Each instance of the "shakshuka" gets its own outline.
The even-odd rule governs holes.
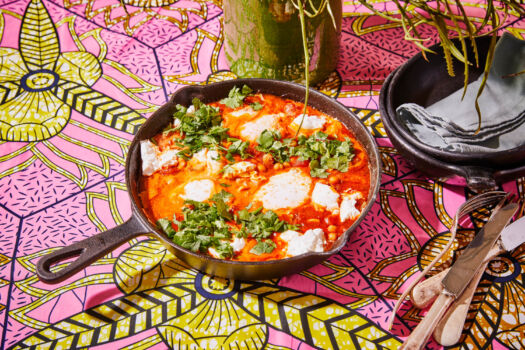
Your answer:
[[[268,94],[254,93],[248,86],[232,89],[227,97],[219,101],[206,104],[195,98],[190,106],[178,106],[171,124],[155,137],[141,142],[142,174],[140,185],[140,194],[147,216],[177,244],[192,251],[210,255],[216,258],[243,261],[259,261],[285,258],[313,251],[320,252],[330,249],[333,243],[359,216],[366,202],[370,184],[368,157],[362,146],[342,123],[334,118],[308,106],[305,113],[303,103]]]

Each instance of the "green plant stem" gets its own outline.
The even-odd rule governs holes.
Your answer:
[[[405,39],[413,43],[422,50],[423,57],[430,50],[422,45],[423,40],[417,31],[417,26],[424,23],[433,26],[437,31],[444,53],[448,73],[453,76],[452,56],[464,64],[464,94],[468,84],[469,67],[472,63],[468,61],[467,46],[465,42],[466,37],[470,40],[474,54],[475,65],[479,67],[479,56],[475,38],[484,35],[492,35],[492,40],[484,67],[483,78],[478,91],[475,106],[478,113],[478,132],[481,127],[481,113],[478,102],[486,83],[487,78],[493,59],[498,30],[502,27],[509,15],[510,11],[514,11],[517,16],[525,16],[525,8],[522,0],[503,0],[496,2],[492,0],[486,0],[486,12],[480,24],[476,26],[472,20],[467,15],[460,0],[437,0],[435,8],[430,6],[427,1],[413,0],[406,0],[402,6],[398,0],[394,0],[399,12],[398,16],[389,12],[383,12],[375,8],[365,0],[359,0],[359,3],[375,14],[394,23],[399,23],[405,33]],[[457,33],[461,46],[460,50],[450,39],[450,31]],[[451,31],[447,25],[447,21],[451,21],[454,27]],[[503,12],[504,17],[501,21],[498,12]],[[458,9],[459,13],[453,11],[452,4]],[[487,31],[483,32],[487,27],[492,27]],[[502,5],[496,9],[496,4]]]
[[[299,126],[295,135],[296,139],[302,127],[303,122],[306,115],[309,93],[309,58],[307,41],[306,34],[306,27],[305,22],[304,9],[303,4],[299,3],[299,7],[298,9],[302,35],[304,55],[305,61],[305,88],[306,88],[303,113]]]

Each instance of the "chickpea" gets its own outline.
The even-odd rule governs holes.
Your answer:
[[[266,171],[266,167],[262,164],[258,164],[257,167],[257,169],[260,171],[258,172],[262,172]]]
[[[274,164],[273,168],[275,169],[273,170],[282,170],[284,168],[283,164],[279,163],[275,163],[277,164]]]
[[[286,168],[290,167],[290,162],[284,162],[283,165],[284,168]]]
[[[335,233],[329,233],[328,236],[328,240],[331,241],[335,241],[335,240],[337,237]]]
[[[327,232],[334,233],[335,233],[337,229],[338,228],[334,225],[329,225],[327,229],[329,231]]]
[[[198,164],[194,164],[192,167],[194,170],[199,171],[203,170],[205,168],[205,164],[201,163],[196,163]]]
[[[185,167],[186,165],[186,161],[184,159],[180,159],[178,162],[177,170],[178,168],[179,170]]]
[[[330,175],[328,179],[328,181],[330,185],[334,185],[338,183],[340,180],[340,178],[336,175]]]
[[[263,156],[262,160],[265,167],[268,168],[272,166],[274,161],[273,160],[273,156],[271,154],[267,153]]]

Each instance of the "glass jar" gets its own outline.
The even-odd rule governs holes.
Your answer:
[[[225,53],[231,69],[237,76],[244,78],[255,77],[294,81],[304,83],[304,52],[299,13],[290,0],[223,0],[225,48]],[[310,74],[310,83],[315,84],[324,80],[335,69],[337,64],[342,14],[342,0],[328,0],[335,20],[335,28],[332,18],[326,8],[314,18],[310,18],[305,15],[307,44],[310,60],[309,70]],[[312,0],[314,6],[318,7],[321,0]]]

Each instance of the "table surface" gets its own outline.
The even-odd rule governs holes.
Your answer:
[[[182,86],[234,78],[224,57],[220,2],[173,0],[125,0],[127,14],[118,0],[0,0],[0,36],[0,348],[64,348],[154,349],[186,347],[252,349],[294,349],[397,348],[424,313],[405,301],[391,332],[385,328],[397,297],[445,243],[457,207],[473,194],[464,188],[445,185],[429,180],[409,165],[392,146],[383,129],[378,111],[378,93],[386,76],[419,50],[403,40],[402,29],[369,14],[351,1],[345,2],[338,69],[318,88],[354,111],[377,139],[383,164],[382,186],[373,207],[343,250],[323,263],[299,274],[272,280],[238,283],[211,278],[181,264],[158,241],[142,238],[132,240],[59,285],[42,284],[34,274],[37,259],[51,251],[120,224],[131,215],[124,177],[125,158],[135,125],[139,125]],[[478,348],[521,348],[525,338],[525,285],[522,270],[525,265],[525,245],[499,257],[487,269],[474,300],[463,336],[463,346]],[[507,30],[525,39],[525,22],[510,15]],[[524,178],[504,184],[501,189],[525,196]],[[462,248],[473,235],[474,229],[460,230],[454,248]],[[469,14],[479,15],[479,5],[475,1],[464,3]],[[376,1],[376,6],[393,6],[389,1]],[[424,27],[421,31],[436,38],[431,28]]]

